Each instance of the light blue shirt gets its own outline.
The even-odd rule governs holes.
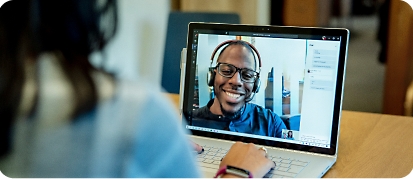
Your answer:
[[[201,177],[195,161],[194,153],[190,145],[188,137],[179,120],[177,111],[167,97],[147,84],[142,82],[133,83],[129,82],[120,82],[117,86],[113,96],[109,99],[99,103],[95,110],[81,116],[74,122],[67,120],[58,124],[48,125],[41,125],[36,117],[30,119],[20,120],[14,125],[13,144],[12,152],[5,158],[0,161],[1,172],[10,177],[43,177],[63,178],[70,177],[154,177],[158,178],[167,177],[179,178],[186,177]],[[64,105],[65,101],[56,100],[56,104]]]

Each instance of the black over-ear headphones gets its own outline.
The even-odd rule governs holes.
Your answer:
[[[254,93],[258,93],[260,86],[260,81],[259,77],[261,66],[261,59],[257,49],[250,43],[245,41],[239,40],[227,40],[218,45],[214,50],[211,57],[211,62],[207,76],[207,83],[209,86],[213,86],[214,85],[215,71],[214,71],[216,67],[212,67],[213,62],[216,54],[219,50],[220,49],[225,46],[226,47],[230,45],[235,43],[246,44],[252,49],[257,57],[253,59],[258,59],[259,69],[257,78],[254,82],[253,88],[252,91]],[[253,100],[252,99],[252,98],[247,99],[247,101]]]

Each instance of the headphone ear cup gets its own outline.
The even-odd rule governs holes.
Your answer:
[[[207,75],[207,82],[208,86],[212,86],[210,87],[214,86],[215,71],[213,70],[216,68],[210,68]]]
[[[259,90],[261,83],[259,78],[257,78],[254,83],[253,89],[251,90],[255,93],[258,93],[259,91]]]
[[[260,85],[261,83],[258,77],[254,82],[254,83],[253,87],[252,92],[245,101],[248,102],[249,102],[254,98],[255,94],[259,92]]]

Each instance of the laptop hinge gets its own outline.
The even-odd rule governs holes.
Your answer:
[[[316,156],[328,157],[332,158],[336,158],[336,156],[335,155],[331,155],[323,154],[315,153],[304,151],[300,151],[289,149],[280,148],[276,147],[272,147],[275,149],[283,151],[297,153],[304,154],[308,155],[308,154]]]
[[[180,81],[179,101],[179,111],[180,119],[183,120],[183,101],[184,95],[185,81],[185,77],[186,61],[186,57],[187,49],[185,48],[183,48],[181,52],[181,59],[180,68],[181,72]]]

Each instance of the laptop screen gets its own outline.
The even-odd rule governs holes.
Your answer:
[[[344,77],[348,38],[348,31],[344,29],[332,29],[266,26],[190,23],[188,33],[186,71],[183,101],[183,115],[186,120],[186,127],[195,135],[232,140],[238,140],[279,147],[329,154],[335,154],[338,135],[339,119],[341,115],[341,109]],[[234,52],[234,46],[238,46],[245,51]],[[245,52],[244,57],[238,52]]]

